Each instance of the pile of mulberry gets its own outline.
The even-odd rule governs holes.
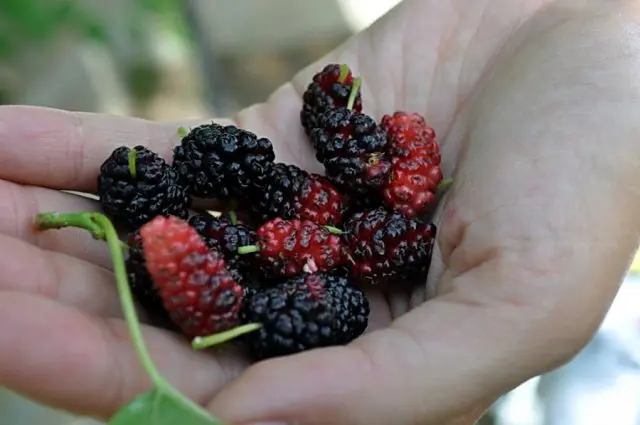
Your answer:
[[[126,270],[131,290],[138,304],[161,325],[192,339],[196,349],[208,342],[227,338],[206,336],[248,325],[232,332],[256,360],[287,355],[317,348],[349,344],[367,331],[371,310],[365,289],[392,291],[406,282],[424,284],[429,271],[438,229],[429,216],[435,209],[444,186],[443,162],[435,130],[420,113],[397,110],[375,117],[364,109],[361,77],[354,74],[348,65],[331,63],[318,70],[305,89],[298,118],[305,137],[312,146],[311,160],[317,161],[318,171],[311,171],[286,161],[310,147],[278,146],[293,155],[277,159],[272,140],[234,125],[209,122],[182,132],[168,159],[143,146],[118,147],[105,159],[97,178],[101,209],[127,232]],[[297,135],[295,128],[287,128],[289,137]],[[291,117],[276,117],[289,124]]]

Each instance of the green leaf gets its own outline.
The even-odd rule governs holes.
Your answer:
[[[156,388],[135,398],[134,400],[114,414],[107,425],[223,425],[221,422],[212,417],[205,416],[204,412],[194,411],[180,394],[176,393],[168,393],[162,390]]]

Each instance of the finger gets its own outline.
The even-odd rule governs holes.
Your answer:
[[[0,146],[0,178],[21,184],[40,186],[58,189],[92,192],[96,190],[99,167],[115,148],[122,145],[131,146],[139,144],[149,147],[170,161],[173,146],[179,142],[178,130],[179,124],[160,124],[138,118],[114,116],[102,114],[72,112],[41,107],[21,106],[0,106],[0,138],[3,142]]]
[[[106,242],[94,239],[89,232],[85,230],[71,228],[38,232],[34,231],[34,224],[37,214],[45,212],[72,212],[99,211],[97,202],[77,195],[38,187],[24,186],[9,182],[0,180],[0,199],[6,200],[0,206],[0,232],[17,239],[21,239],[46,250],[60,252],[86,261],[108,269],[112,269],[112,263]]]
[[[88,415],[106,419],[119,408],[141,392],[149,389],[149,380],[142,369],[130,343],[124,323],[120,321],[102,321],[70,307],[42,298],[20,293],[0,293],[0,322],[12,325],[0,327],[0,383],[37,401],[81,415]],[[144,337],[153,358],[163,375],[181,391],[196,401],[202,403],[213,395],[222,384],[238,373],[242,364],[230,355],[222,354],[215,359],[210,353],[195,352],[183,341],[159,329],[144,327]]]
[[[18,291],[54,300],[79,309],[89,314],[94,314],[107,317],[121,317],[120,304],[113,273],[106,269],[68,255],[38,248],[21,240],[0,234],[0,271],[0,294],[7,291]]]
[[[96,192],[99,167],[116,147],[123,145],[130,146],[141,144],[160,154],[166,161],[172,161],[173,148],[179,143],[178,127],[182,125],[189,127],[212,122],[208,119],[179,123],[160,124],[137,118],[113,116],[100,114],[71,112],[47,108],[24,106],[0,106],[0,139],[4,141],[0,146],[0,178],[21,184],[41,186],[50,188],[88,192]],[[275,154],[279,161],[318,168],[307,143],[301,143],[302,134],[299,123],[300,95],[290,86],[286,86],[274,94],[267,104],[256,105],[239,113],[236,124],[263,137],[268,137],[273,142]],[[219,124],[234,124],[230,119],[214,119]]]

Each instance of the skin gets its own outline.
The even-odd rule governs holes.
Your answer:
[[[423,113],[435,128],[442,144],[445,175],[456,180],[437,212],[438,242],[428,282],[422,287],[388,296],[372,291],[372,326],[369,332],[346,347],[328,348],[250,365],[230,354],[193,353],[185,342],[159,329],[145,326],[145,337],[163,374],[181,390],[222,419],[238,424],[260,423],[315,424],[472,424],[497,397],[529,378],[565,363],[585,345],[600,323],[615,294],[635,250],[640,229],[640,166],[640,36],[640,5],[631,1],[565,0],[406,0],[402,5],[276,91],[266,102],[241,111],[235,122],[275,141],[278,159],[320,171],[299,127],[300,96],[312,74],[329,62],[346,62],[363,78],[365,111],[377,117],[397,109]],[[144,143],[167,156],[178,141],[175,124],[158,124],[138,119],[6,105],[0,109],[0,324],[0,384],[41,401],[73,412],[105,418],[149,385],[132,349],[121,317],[106,247],[80,231],[63,230],[34,235],[29,225],[38,211],[95,210],[96,203],[58,190],[94,191],[99,165],[117,145]]]

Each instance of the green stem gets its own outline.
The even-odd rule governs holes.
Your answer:
[[[245,245],[247,246],[242,246],[238,248],[237,252],[239,253],[237,254],[244,254],[255,253],[260,251],[260,248],[256,245]]]
[[[177,130],[177,133],[179,137],[183,138],[188,134],[188,130],[183,126],[179,126]]]
[[[438,189],[445,189],[452,185],[454,180],[452,179],[454,178],[446,178],[448,179],[443,179],[439,182],[438,187]]]
[[[154,384],[160,388],[167,385],[156,367],[144,342],[128,279],[123,252],[120,240],[114,227],[110,220],[102,214],[98,213],[89,213],[92,220],[100,226],[104,231],[111,254],[116,281],[124,316],[126,321],[133,345],[145,370]]]
[[[95,237],[106,241],[110,251],[118,290],[124,314],[134,346],[142,364],[155,385],[163,385],[164,381],[154,364],[144,343],[128,280],[122,246],[122,242],[119,238],[114,227],[107,217],[100,213],[90,212],[82,213],[46,213],[38,214],[36,218],[36,226],[37,230],[58,229],[65,227],[74,227],[84,229],[92,233]]]
[[[259,323],[251,323],[236,327],[226,331],[203,337],[195,337],[192,342],[192,347],[197,350],[205,349],[228,341],[253,331],[260,329],[263,326]]]
[[[78,213],[67,213],[45,212],[37,215],[35,221],[35,228],[39,231],[50,229],[59,229],[71,227],[84,229],[90,232],[95,239],[100,240],[105,240],[105,232],[102,227],[91,219],[91,217],[86,214]]]
[[[340,67],[340,73],[337,80],[338,83],[343,83],[346,79],[348,75],[349,71],[349,67],[345,64],[341,64]]]
[[[342,230],[338,228],[333,226],[326,225],[324,226],[330,233],[338,235],[343,233],[343,231]]]
[[[238,221],[236,212],[232,209],[233,210],[229,210],[227,214],[228,214],[230,220],[232,225],[236,225]]]
[[[361,77],[360,79],[359,77],[354,79],[351,90],[346,107],[350,110],[353,109],[359,90],[360,92],[361,81]]]
[[[135,179],[137,175],[137,166],[136,164],[137,152],[135,148],[132,148],[128,153],[128,169],[131,176]]]

